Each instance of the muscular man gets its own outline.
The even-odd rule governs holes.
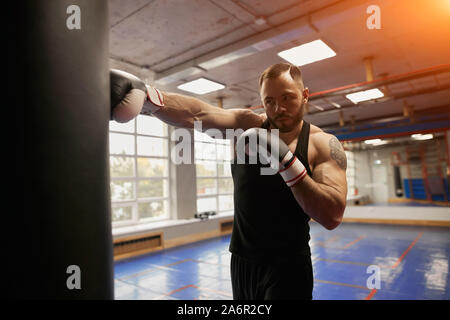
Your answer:
[[[257,137],[258,143],[279,145],[279,162],[275,161],[279,173],[271,175],[262,175],[260,169],[273,163],[273,159],[266,157],[267,161],[254,164],[235,162],[231,165],[234,184],[234,223],[230,246],[231,257],[231,274],[234,299],[312,299],[313,277],[309,239],[309,223],[310,217],[330,231],[341,223],[346,203],[346,157],[343,149],[337,138],[302,120],[309,92],[304,86],[299,68],[289,64],[281,63],[267,68],[259,79],[260,93],[266,114],[262,116],[245,109],[224,110],[209,105],[195,98],[157,90],[129,74],[111,73],[113,110],[112,117],[118,121],[127,121],[140,113],[145,99],[144,108],[166,123],[181,127],[194,128],[194,121],[202,121],[203,128],[240,129],[247,130],[238,140],[238,146],[247,137]],[[279,138],[271,133],[278,128]]]

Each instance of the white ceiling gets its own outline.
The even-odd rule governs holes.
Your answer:
[[[222,97],[224,109],[260,105],[258,83],[259,74],[271,64],[284,61],[276,55],[279,51],[320,38],[337,52],[335,57],[301,67],[305,84],[312,93],[367,80],[363,58],[373,56],[374,77],[390,76],[450,63],[450,0],[379,0],[375,1],[349,0],[187,0],[110,0],[110,62],[112,67],[132,72],[164,90],[186,93],[177,89],[177,85],[202,76],[226,85],[225,89],[197,97],[217,106],[218,97]],[[417,110],[450,104],[450,88],[428,94],[416,95],[345,109],[344,118],[347,122],[353,115],[356,121],[378,117],[387,117],[401,113],[405,101]],[[450,71],[434,76],[389,86],[390,90],[397,92],[441,85],[450,84]],[[307,114],[307,120],[319,126],[334,125],[339,122],[339,112]],[[381,30],[370,30],[366,27],[367,7],[376,3],[381,9]],[[242,57],[208,70],[197,68],[216,61],[212,59],[238,54]],[[261,18],[265,20],[264,24],[254,23]]]

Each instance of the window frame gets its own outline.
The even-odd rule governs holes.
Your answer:
[[[209,144],[215,146],[215,159],[202,158],[198,158],[197,154],[194,149],[194,161],[196,170],[196,182],[203,179],[214,179],[216,183],[216,192],[212,194],[199,195],[196,189],[196,200],[198,205],[198,199],[215,198],[216,208],[214,211],[218,213],[233,211],[233,209],[220,210],[219,196],[229,196],[233,197],[234,191],[222,193],[220,191],[220,180],[230,179],[232,182],[232,176],[220,176],[219,171],[219,165],[231,165],[232,159],[218,159],[217,146],[231,144],[230,140],[224,139],[206,139],[202,136],[199,140],[196,135],[205,135],[207,134],[195,131],[194,138],[194,148],[195,150],[198,144]],[[215,175],[207,176],[201,176],[197,175],[197,161],[208,162],[214,163],[216,167]],[[197,213],[204,212],[199,210],[197,205]],[[227,150],[230,152],[232,150]]]
[[[114,177],[110,176],[110,184],[114,181],[132,181],[134,198],[125,200],[113,200],[111,197],[111,220],[113,228],[120,227],[130,226],[171,219],[171,207],[170,194],[171,182],[170,141],[168,125],[161,121],[164,127],[164,136],[148,134],[138,133],[138,120],[136,117],[133,121],[133,130],[132,132],[109,129],[109,133],[133,136],[134,142],[134,154],[118,154],[109,152],[109,157],[122,157],[133,158],[134,165],[133,172],[133,176],[129,177]],[[138,176],[138,158],[160,159],[165,160],[167,167],[167,176],[142,177]],[[166,156],[155,156],[139,155],[138,144],[138,137],[148,137],[161,139],[165,140],[165,152]],[[166,195],[161,197],[152,197],[138,198],[138,183],[143,180],[163,180],[163,187],[165,179],[167,181],[166,188]],[[140,203],[149,203],[153,201],[163,201],[163,206],[164,214],[160,216],[154,217],[140,218],[138,209]],[[118,221],[113,221],[113,209],[122,207],[132,207],[132,215],[130,220]],[[139,115],[139,117],[145,115]]]

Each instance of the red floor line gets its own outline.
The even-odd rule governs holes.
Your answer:
[[[160,300],[165,297],[167,296],[171,296],[173,294],[181,291],[186,289],[190,287],[193,288],[197,289],[201,291],[202,290],[208,291],[219,294],[231,297],[233,296],[225,292],[208,288],[203,287],[199,287],[195,285],[191,284],[188,285],[184,286],[173,290],[168,293],[162,295],[155,299],[156,300]]]
[[[364,238],[364,236],[360,236],[360,237],[349,243],[343,247],[344,249],[348,248],[358,242]]]
[[[418,236],[415,239],[400,257],[395,263],[392,267],[392,269],[395,269],[400,263],[404,258],[406,255],[413,247],[416,243],[422,236],[424,233],[425,232],[420,232]]]
[[[176,261],[172,263],[161,266],[159,266],[157,265],[151,268],[149,268],[139,272],[123,276],[117,279],[120,280],[127,280],[134,277],[145,275],[149,273],[161,270],[164,270],[171,267],[185,262],[192,261],[192,259],[184,259],[182,260]]]
[[[173,294],[181,291],[186,289],[190,287],[197,288],[198,288],[197,286],[190,284],[185,286],[184,286],[173,290],[168,293],[162,295],[155,299],[155,300],[159,300],[167,296],[169,296]]]
[[[195,259],[189,259],[189,260],[197,263],[201,263],[214,265],[218,266],[229,267],[229,265],[221,264],[213,262],[203,260]]]
[[[371,300],[373,296],[374,296],[377,291],[377,289],[372,289],[368,296],[366,296],[364,300]]]
[[[327,247],[325,246],[336,241],[341,237],[337,235],[338,236],[334,236],[324,241],[313,241],[312,244],[317,244],[323,247]]]
[[[325,244],[331,243],[337,241],[340,237],[341,236],[337,235],[335,236],[334,236],[328,239],[323,242]]]
[[[233,296],[229,294],[229,293],[221,291],[208,288],[204,287],[197,287],[197,289],[201,291],[202,290],[208,291],[222,295],[223,295],[231,297]]]

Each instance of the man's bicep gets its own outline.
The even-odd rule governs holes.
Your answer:
[[[346,195],[347,189],[346,173],[347,161],[345,152],[341,144],[335,136],[329,134],[325,134],[320,137],[320,141],[317,146],[319,154],[318,158],[318,162],[314,168],[313,173],[313,177],[316,182],[324,184],[333,188]]]
[[[337,138],[331,135],[331,136],[328,143],[330,151],[330,158],[335,161],[338,166],[345,172],[347,168],[347,160],[345,152],[341,144]]]
[[[332,159],[321,163],[317,165],[312,172],[312,177],[315,182],[328,186],[332,188],[341,193],[346,193],[347,189],[346,172]]]

